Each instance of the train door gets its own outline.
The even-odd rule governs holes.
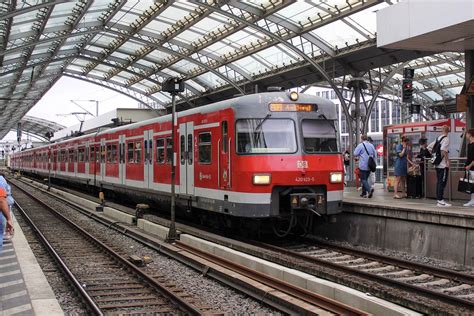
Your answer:
[[[77,144],[74,147],[73,157],[74,169],[74,176],[77,176],[78,171],[79,157],[79,148]]]
[[[228,121],[223,121],[221,127],[221,136],[219,142],[219,150],[218,148],[219,155],[218,160],[219,178],[218,182],[219,189],[228,189],[230,186],[230,143],[228,124]]]
[[[121,184],[125,184],[126,174],[126,166],[125,143],[125,135],[119,135],[119,180]]]
[[[85,155],[84,159],[85,163],[85,171],[84,171],[86,178],[89,178],[90,170],[90,163],[91,165],[90,156],[90,142],[86,142],[85,149]]]
[[[152,187],[153,179],[153,165],[154,167],[153,160],[153,130],[148,130],[144,131],[144,188],[150,188]]]
[[[100,158],[100,175],[99,180],[103,180],[102,181],[105,179],[106,163],[106,148],[105,139],[101,139],[100,142],[100,152],[98,153]]]
[[[193,134],[194,130],[193,122],[188,122],[179,125],[179,132],[180,164],[179,162],[180,170],[180,193],[183,194],[194,195],[194,138]]]

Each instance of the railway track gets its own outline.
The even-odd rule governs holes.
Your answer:
[[[388,285],[395,288],[425,296],[431,299],[461,307],[467,310],[474,311],[474,276],[454,271],[421,264],[359,250],[306,239],[305,243],[293,243],[278,246],[264,243],[253,243],[261,247],[286,256],[299,263],[303,262],[310,264],[327,267],[379,283]]]
[[[213,255],[206,253],[184,244],[177,242],[173,245],[179,249],[179,257],[182,257],[185,252],[191,254],[192,256],[199,257],[222,268],[228,269],[251,280],[259,282],[265,285],[266,291],[272,292],[271,294],[263,292],[259,297],[264,297],[268,304],[286,313],[294,313],[294,312],[317,315],[338,315],[342,314],[347,315],[369,315],[365,312],[317,294],[294,286],[288,283],[265,275]],[[137,235],[133,233],[131,229],[127,229],[122,231],[117,226],[112,224],[113,227],[148,246],[157,250],[163,250],[161,246],[156,247],[148,240],[140,240],[142,236],[137,239]],[[291,306],[288,302],[268,302],[273,299],[277,300],[280,295],[290,295],[293,299],[295,306]],[[205,274],[210,274],[208,266],[205,266]],[[98,290],[100,295],[105,290],[101,286]],[[40,200],[34,199],[43,205],[45,204]],[[241,281],[239,281],[240,289],[242,289]],[[22,184],[30,185],[32,184],[23,182]],[[65,248],[71,248],[67,243]],[[216,278],[222,280],[222,275]],[[75,204],[73,208],[79,208]],[[82,212],[86,213],[88,212],[82,209]],[[116,283],[119,287],[122,283]],[[100,279],[107,279],[105,276]],[[191,263],[192,266],[196,263]],[[248,285],[243,287],[249,287]]]
[[[17,208],[29,223],[70,280],[76,291],[82,298],[90,313],[99,315],[110,314],[122,315],[133,314],[163,313],[172,314],[189,314],[194,315],[206,312],[190,302],[183,299],[183,293],[171,284],[165,284],[159,281],[160,276],[153,276],[144,273],[116,251],[82,229],[41,201],[25,191],[16,185],[15,196]]]

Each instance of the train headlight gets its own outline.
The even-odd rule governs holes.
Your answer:
[[[343,180],[343,176],[342,172],[333,172],[331,173],[330,174],[330,183],[342,183]]]
[[[297,101],[299,96],[297,92],[296,91],[292,91],[289,96],[290,96],[290,100],[295,101]]]
[[[271,175],[269,174],[254,174],[253,177],[253,184],[256,185],[266,185],[270,184],[271,180]]]

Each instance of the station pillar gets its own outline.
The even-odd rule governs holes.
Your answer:
[[[466,51],[465,52],[465,78],[466,86],[470,82],[474,75],[474,50],[468,50]],[[471,96],[469,96],[470,100],[468,108],[466,114],[466,127],[467,129],[474,128],[474,97],[472,94]]]

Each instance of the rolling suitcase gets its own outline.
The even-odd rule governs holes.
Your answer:
[[[420,175],[411,175],[413,176],[408,175],[407,178],[407,197],[416,198],[421,198],[422,196],[422,180]]]

